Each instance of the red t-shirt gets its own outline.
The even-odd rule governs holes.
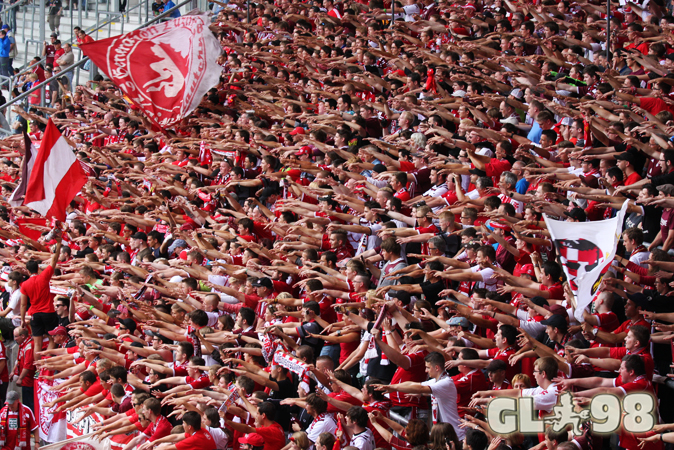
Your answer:
[[[143,432],[148,437],[148,441],[152,442],[156,440],[167,436],[171,433],[172,427],[171,423],[163,416],[159,416],[156,422],[149,425]]]
[[[175,444],[177,450],[216,450],[215,442],[209,432],[203,429],[196,432],[190,436],[188,433],[185,433],[185,439],[176,443]]]
[[[417,352],[415,353],[404,355],[411,360],[410,368],[406,370],[399,366],[392,379],[390,384],[394,385],[409,381],[419,383],[424,381],[428,378],[425,369],[425,360],[426,352]],[[390,399],[393,406],[414,407],[420,407],[425,400],[421,397],[416,396],[412,397],[400,392],[395,391],[390,393]]]
[[[509,362],[509,357],[517,352],[514,347],[508,347],[502,350],[495,347],[493,348],[487,349],[487,353],[490,359],[498,359],[503,361],[507,364],[506,375],[506,381],[509,383],[516,374],[520,373],[521,366],[519,363],[512,367]]]
[[[650,381],[643,375],[628,383],[623,383],[620,377],[614,380],[614,386],[619,387],[627,394],[634,392],[642,392],[649,393],[655,397],[654,389]],[[619,434],[619,445],[623,448],[630,450],[640,450],[638,437],[646,437],[651,436],[655,433],[651,432],[640,434],[636,434],[625,431],[621,426]],[[663,446],[661,441],[657,441],[655,442],[647,442],[643,449],[646,450],[662,450]],[[657,400],[655,400],[655,404],[657,405]]]
[[[30,299],[30,307],[27,313],[31,315],[38,313],[55,313],[53,302],[54,295],[50,291],[49,282],[55,270],[50,265],[39,274],[32,276],[27,280],[21,284],[21,291]]]
[[[608,350],[610,350],[610,358],[621,360],[625,356],[628,354],[635,354],[641,356],[644,362],[646,373],[647,381],[652,380],[654,369],[654,362],[651,355],[646,351],[646,347],[637,352],[628,353],[627,349],[624,347],[613,347]],[[620,376],[618,376],[617,380],[622,381]]]
[[[505,160],[500,160],[493,157],[490,162],[485,167],[486,176],[494,178],[500,177],[502,173],[510,170],[512,166],[509,161]]]
[[[564,291],[563,287],[561,283],[556,283],[555,285],[549,286],[540,285],[540,291],[548,291],[550,294],[550,299],[559,300],[564,300]]]
[[[274,422],[270,427],[264,427],[256,428],[255,432],[261,435],[264,439],[265,444],[263,450],[279,450],[285,446],[286,442],[285,434],[282,427],[278,423]]]
[[[489,385],[483,372],[476,369],[467,374],[460,374],[453,377],[452,378],[456,386],[457,394],[457,407],[468,407],[473,394],[476,392],[489,389]],[[463,418],[466,413],[466,411],[459,408],[458,412],[460,417]]]
[[[598,318],[599,322],[599,330],[606,332],[612,332],[617,329],[620,325],[618,318],[615,313],[611,312],[600,314],[594,314],[594,316]]]
[[[211,383],[208,375],[206,374],[201,376],[196,380],[188,376],[185,379],[185,383],[189,385],[194,389],[202,389],[207,387],[211,385]]]
[[[631,319],[629,319],[622,323],[618,328],[613,331],[614,334],[627,333],[633,325],[634,326],[638,325],[643,326],[649,328],[652,326],[642,318],[638,321],[634,323],[633,323]]]
[[[624,181],[624,186],[628,186],[637,182],[641,180],[642,178],[637,172],[633,172],[632,174],[627,177]]]

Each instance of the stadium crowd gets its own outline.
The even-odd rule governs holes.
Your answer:
[[[0,373],[0,449],[38,446],[35,385],[47,380],[60,395],[45,407],[78,423],[97,413],[96,435],[128,449],[359,450],[390,449],[659,449],[674,442],[671,371],[674,330],[674,139],[674,19],[661,0],[612,5],[608,53],[606,6],[599,2],[479,0],[415,0],[366,2],[290,1],[251,4],[249,25],[244,2],[214,3],[213,29],[222,44],[222,78],[192,115],[168,130],[157,129],[104,77],[71,90],[67,80],[48,87],[45,108],[34,101],[14,125],[18,134],[2,141],[0,227],[2,272]],[[496,435],[484,417],[492,397],[531,397],[540,417],[552,415],[561,392],[572,392],[581,407],[597,394],[650,393],[655,399],[652,431],[636,434],[622,427],[612,435],[599,435],[584,421],[580,434],[548,427],[544,433]],[[41,139],[49,115],[91,171],[90,181],[68,208],[66,222],[46,222],[26,207],[10,207],[7,201],[19,180],[24,128],[35,142]],[[575,318],[575,302],[542,215],[573,223],[611,219],[626,200],[628,210],[616,258],[582,323]],[[54,57],[31,80],[54,72]]]

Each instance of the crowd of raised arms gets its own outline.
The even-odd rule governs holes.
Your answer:
[[[662,449],[674,442],[674,382],[671,378],[674,299],[674,18],[662,0],[612,5],[609,19],[601,2],[477,0],[388,1],[290,1],[251,4],[248,24],[245,2],[213,3],[213,30],[222,46],[220,82],[189,117],[167,130],[155,127],[105,78],[71,88],[67,77],[47,88],[44,107],[18,108],[17,134],[0,142],[0,257],[4,290],[0,312],[0,402],[0,449],[39,446],[34,393],[39,382],[60,395],[45,406],[80,423],[96,413],[95,438],[119,442],[125,450],[347,450]],[[536,416],[551,416],[562,392],[573,392],[576,405],[587,408],[595,394],[614,394],[620,401],[638,391],[654,397],[652,431],[634,434],[625,423],[611,435],[594,433],[592,423],[534,434],[497,434],[485,419],[489,403],[495,397],[532,397]],[[91,172],[89,181],[68,208],[65,222],[39,222],[36,212],[6,203],[19,180],[25,129],[38,145],[50,116]],[[627,214],[616,256],[590,309],[579,314],[543,216],[573,223],[611,219],[627,200]],[[35,68],[34,82],[52,74],[54,58]]]

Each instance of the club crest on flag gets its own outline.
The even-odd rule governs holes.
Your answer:
[[[204,94],[219,81],[221,70],[216,61],[221,51],[218,41],[208,27],[210,19],[204,14],[189,14],[173,20],[119,36],[81,45],[82,51],[114,81],[131,101],[141,108],[151,120],[161,127],[170,126],[185,117],[199,105]]]
[[[626,201],[615,217],[606,220],[589,222],[569,222],[550,219],[544,215],[545,222],[555,247],[570,287],[577,303],[574,314],[578,321],[583,322],[583,312],[599,294],[602,279],[609,269],[614,258],[618,242],[622,233],[622,227],[627,208]]]
[[[569,278],[568,280],[573,291],[577,290],[576,278],[581,274],[593,271],[603,260],[601,249],[595,244],[585,239],[555,239],[554,244],[559,253],[560,258],[566,267]]]

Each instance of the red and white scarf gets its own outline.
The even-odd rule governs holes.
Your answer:
[[[274,363],[281,366],[298,375],[302,382],[309,383],[309,375],[308,364],[305,363],[289,353],[280,351],[276,351],[274,355]]]
[[[17,436],[17,445],[15,446],[15,450],[19,450],[25,448],[30,448],[29,435],[27,428],[25,407],[19,402],[18,416],[19,426]],[[9,412],[10,412],[9,406],[5,406],[0,412],[0,448],[4,447],[5,445],[9,428],[8,421]]]

